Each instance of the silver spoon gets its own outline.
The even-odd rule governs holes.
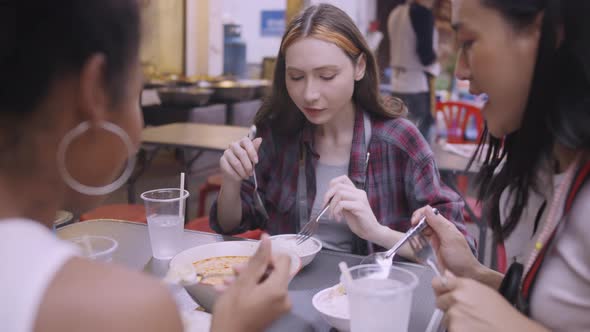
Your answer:
[[[405,234],[392,248],[385,252],[380,252],[374,253],[364,258],[361,262],[361,264],[376,264],[381,267],[380,272],[377,272],[374,277],[384,279],[388,277],[392,264],[393,259],[398,250],[412,238],[412,237],[421,232],[428,226],[425,215],[423,216],[418,224],[408,230]],[[439,211],[435,208],[433,211],[435,215],[439,215]]]

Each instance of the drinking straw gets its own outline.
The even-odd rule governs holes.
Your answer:
[[[186,173],[182,172],[180,174],[180,192],[179,197],[182,197],[184,193],[185,181],[185,174]],[[182,219],[183,215],[182,211],[183,209],[183,200],[181,199],[179,203],[179,211],[178,213],[180,218]]]
[[[338,264],[338,265],[346,283],[349,284],[351,284],[353,280],[346,262],[343,261]]]

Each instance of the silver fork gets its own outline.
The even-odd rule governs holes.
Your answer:
[[[262,214],[265,219],[268,220],[269,218],[268,212],[266,210],[263,203],[258,191],[258,183],[255,169],[255,165],[253,163],[252,167],[253,167],[254,189],[254,199],[255,209]],[[257,129],[255,125],[252,125],[249,132],[248,137],[251,141],[252,140],[256,137]]]
[[[303,243],[309,239],[316,232],[319,225],[319,221],[321,218],[329,208],[332,201],[333,195],[330,199],[320,212],[316,218],[307,222],[307,223],[300,231],[297,235],[296,240],[297,240],[296,244],[299,245]],[[368,151],[366,155],[365,166],[365,175],[367,172],[367,170],[370,154]],[[366,191],[366,180],[365,182],[365,186],[364,190]]]
[[[416,260],[420,263],[430,266],[434,271],[436,275],[441,276],[441,272],[436,263],[436,259],[432,247],[429,242],[422,233],[418,233],[408,241],[410,245],[413,250]]]
[[[309,239],[316,231],[319,225],[319,221],[324,214],[328,211],[332,198],[331,198],[317,216],[316,218],[309,221],[306,224],[300,231],[297,235],[296,240],[297,240],[296,244],[299,245],[303,243]]]

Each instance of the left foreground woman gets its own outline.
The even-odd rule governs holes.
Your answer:
[[[124,183],[131,167],[115,182],[128,158],[132,159],[139,145],[142,121],[137,102],[141,86],[138,53],[140,37],[140,21],[138,3],[133,0],[65,0],[30,2],[12,0],[0,2],[0,71],[4,78],[0,83],[0,259],[2,266],[0,279],[0,331],[182,331],[182,325],[174,300],[162,283],[145,275],[110,264],[102,264],[77,257],[75,248],[54,236],[50,229],[57,210],[63,208],[74,211],[82,211],[100,202],[100,197]],[[217,303],[212,325],[214,331],[259,331],[289,308],[287,292],[289,259],[279,258],[271,263],[270,242],[265,238],[257,255]],[[260,279],[270,263],[274,266],[273,273],[260,284]]]

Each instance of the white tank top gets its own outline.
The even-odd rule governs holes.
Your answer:
[[[34,330],[38,310],[47,288],[57,273],[68,260],[77,254],[76,247],[57,238],[48,228],[37,222],[25,219],[0,219],[0,280],[0,331],[25,332]]]
[[[587,182],[577,195],[563,230],[555,239],[555,246],[546,257],[537,278],[530,301],[532,318],[552,331],[590,331],[590,223],[588,217],[590,213],[590,182]],[[537,232],[533,235],[533,223],[542,201],[551,202],[553,194],[557,187],[563,180],[563,174],[541,178],[541,187],[546,191],[540,194],[532,190],[529,193],[529,200],[517,227],[505,242],[508,265],[514,260],[525,264],[546,221],[548,207],[541,216]],[[501,197],[500,216],[502,223],[507,217],[508,208],[513,204],[505,191]],[[559,203],[563,206],[566,197]]]

